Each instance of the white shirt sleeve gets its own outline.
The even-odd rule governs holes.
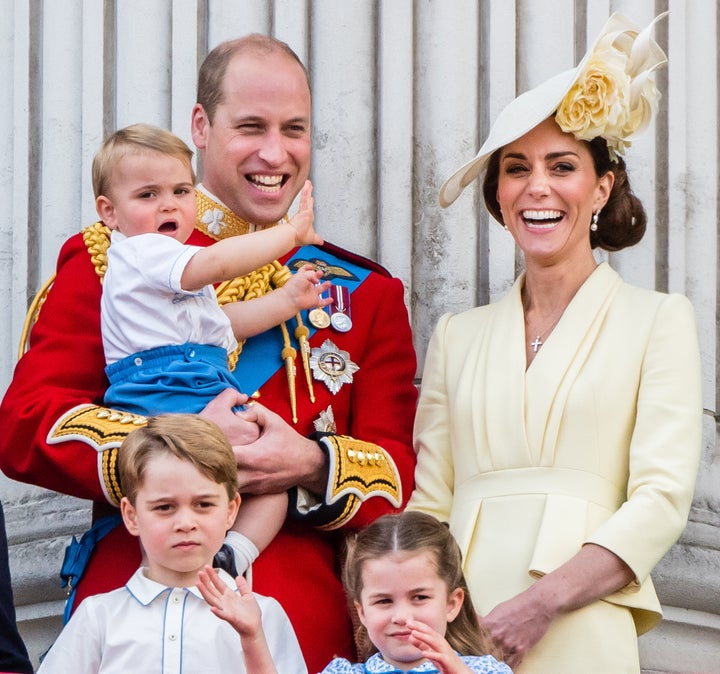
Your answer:
[[[282,607],[275,599],[255,594],[262,612],[262,623],[269,649],[278,672],[285,674],[307,674],[307,670],[298,641],[287,615]]]
[[[37,674],[97,674],[100,668],[102,659],[102,639],[103,629],[97,615],[93,615],[91,610],[92,598],[88,598],[81,603],[43,660]]]

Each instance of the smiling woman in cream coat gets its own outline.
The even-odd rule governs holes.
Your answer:
[[[516,99],[502,112],[477,156],[453,175],[441,189],[441,203],[448,206],[469,182],[484,171],[484,194],[490,212],[507,228],[524,254],[526,271],[499,302],[440,320],[429,345],[415,427],[416,489],[408,505],[447,521],[463,552],[466,576],[477,609],[508,663],[519,673],[639,673],[637,635],[655,626],[662,613],[648,574],[682,532],[690,506],[701,448],[700,362],[694,315],[688,299],[631,287],[606,264],[597,264],[591,249],[619,250],[640,240],[647,224],[643,207],[630,190],[621,154],[630,135],[646,125],[658,96],[650,74],[665,58],[658,45],[621,15],[613,15],[582,64]],[[618,120],[617,100],[624,101]]]

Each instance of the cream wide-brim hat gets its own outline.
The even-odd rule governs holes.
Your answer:
[[[562,72],[514,99],[500,112],[488,136],[475,157],[453,173],[440,188],[439,197],[440,205],[444,208],[452,204],[466,187],[485,171],[492,153],[523,136],[555,113],[560,105],[583,73],[586,65],[599,43],[604,39],[613,41],[620,38],[619,42],[628,54],[628,70],[631,77],[642,84],[657,67],[667,62],[664,52],[652,39],[650,34],[655,22],[667,15],[667,12],[660,15],[642,31],[622,14],[616,13],[610,16],[595,42],[575,68]],[[645,128],[650,121],[647,113],[641,127]]]

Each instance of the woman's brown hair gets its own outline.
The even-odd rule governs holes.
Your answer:
[[[591,248],[599,248],[609,251],[617,251],[636,244],[641,240],[646,230],[647,216],[642,204],[632,191],[623,158],[619,156],[615,162],[611,160],[606,141],[600,136],[588,142],[584,141],[591,154],[596,174],[599,178],[610,171],[614,174],[614,184],[607,202],[599,216],[597,231],[590,231]],[[483,194],[487,209],[494,218],[505,226],[497,197],[501,148],[491,155],[483,181]]]

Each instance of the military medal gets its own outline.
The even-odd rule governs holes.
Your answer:
[[[342,385],[353,382],[353,373],[359,370],[359,366],[350,360],[349,353],[340,349],[330,340],[326,338],[321,347],[312,348],[310,362],[314,379],[324,382],[333,395],[337,394]]]
[[[327,328],[331,323],[331,318],[324,308],[318,307],[308,312],[308,320],[315,328],[322,329]]]
[[[333,301],[328,307],[330,314],[330,322],[333,328],[339,332],[348,332],[352,327],[352,322],[350,314],[350,294],[347,287],[338,285],[332,285],[329,290]]]
[[[345,332],[349,331],[352,327],[352,323],[350,318],[346,314],[340,313],[334,313],[330,318],[330,322],[332,326],[336,331],[341,332]]]

